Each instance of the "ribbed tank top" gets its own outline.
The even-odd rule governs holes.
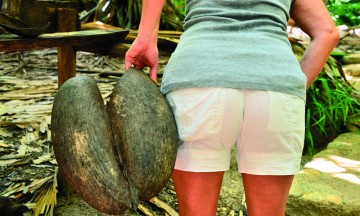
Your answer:
[[[304,99],[306,98],[306,77],[301,70],[300,65],[292,51],[287,32],[287,23],[292,0],[187,0],[186,5],[187,13],[184,22],[184,32],[177,47],[171,56],[165,70],[162,81],[161,90],[164,94],[180,88],[205,87],[220,87],[244,89],[277,91],[298,96]]]

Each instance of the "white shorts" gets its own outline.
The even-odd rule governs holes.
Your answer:
[[[173,110],[180,138],[183,141],[178,150],[175,169],[196,172],[227,171],[230,167],[231,148],[236,145],[237,158],[239,172],[260,175],[293,175],[299,171],[304,141],[305,117],[305,101],[299,97],[278,92],[250,90],[244,90],[225,88],[189,88],[172,91],[165,96]]]

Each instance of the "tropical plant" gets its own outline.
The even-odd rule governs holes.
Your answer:
[[[360,0],[328,0],[327,2],[327,6],[330,13],[333,19],[337,25],[341,25],[354,26],[360,25]]]
[[[360,102],[353,97],[354,89],[346,80],[345,76],[342,76],[341,67],[333,57],[329,57],[324,68],[317,78],[307,91],[306,114],[305,150],[306,153],[313,155],[320,149],[325,148],[329,142],[333,140],[338,134],[344,132],[346,124],[352,121],[359,121],[360,109]],[[295,54],[300,60],[305,49],[304,45],[293,43],[292,46]]]
[[[128,29],[137,29],[140,21],[141,15],[142,0],[80,0],[82,4],[87,4],[92,3],[97,4],[95,15],[95,20],[99,20],[110,24]],[[163,10],[161,18],[160,29],[175,30],[183,30],[182,23],[184,15],[181,8],[182,6],[181,0],[174,1],[175,5],[172,0],[167,0]]]
[[[185,0],[172,0],[173,3],[176,9],[184,16],[185,16],[186,12]]]

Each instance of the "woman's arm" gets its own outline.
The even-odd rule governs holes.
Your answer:
[[[308,79],[307,84],[308,88],[321,71],[325,64],[331,52],[337,44],[339,39],[339,33],[329,14],[327,9],[322,0],[294,0],[290,13],[291,16],[299,27],[311,37],[311,41],[305,52],[301,61],[301,67]]]
[[[126,69],[133,65],[141,69],[144,67],[149,66],[150,68],[150,78],[156,82],[156,78],[158,66],[158,54],[157,41],[160,19],[162,9],[165,3],[165,0],[143,0],[142,5],[142,13],[137,37],[127,52],[125,58],[125,65]]]

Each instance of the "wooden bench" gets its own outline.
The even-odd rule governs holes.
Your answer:
[[[76,76],[76,51],[93,51],[100,50],[104,47],[111,47],[112,45],[119,44],[126,36],[129,32],[129,30],[114,29],[110,30],[103,30],[101,29],[93,30],[75,31],[76,27],[76,10],[68,9],[58,9],[58,32],[55,33],[43,34],[36,38],[23,38],[16,35],[8,34],[0,35],[0,52],[6,52],[30,50],[37,50],[47,48],[52,48],[57,47],[58,51],[58,85],[60,86],[69,78]]]

